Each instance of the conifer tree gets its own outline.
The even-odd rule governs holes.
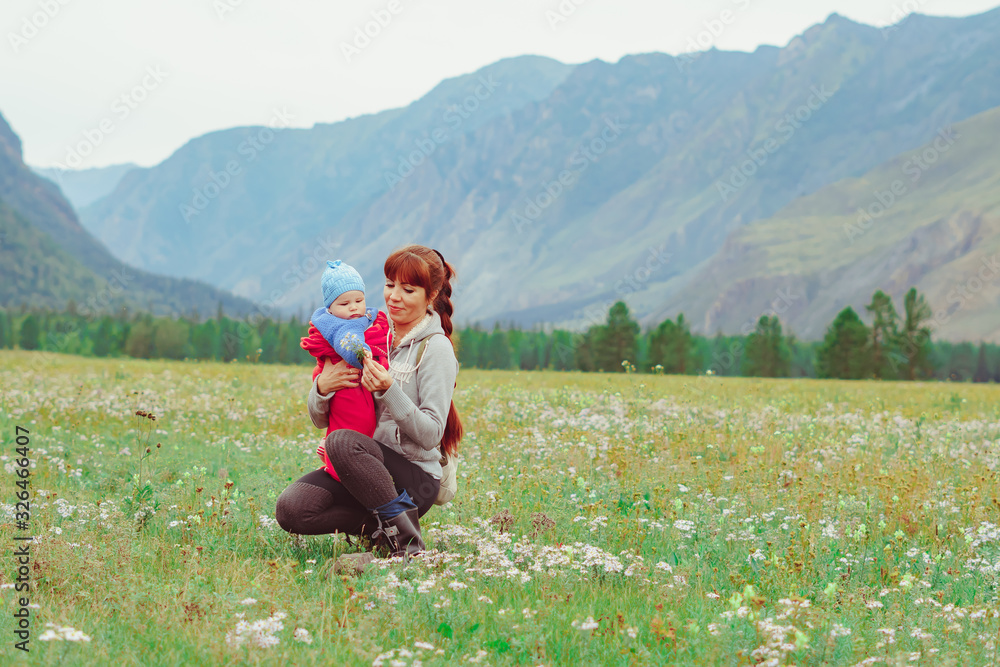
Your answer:
[[[261,342],[260,347],[261,351],[260,360],[266,363],[273,363],[277,358],[278,336],[278,327],[276,323],[269,318],[261,322],[259,329]],[[192,348],[194,348],[193,341],[194,329],[192,329]]]
[[[195,357],[202,360],[216,359],[218,357],[217,344],[219,336],[215,320],[210,319],[205,322],[195,326],[192,335],[192,340]],[[276,342],[276,349],[271,361],[284,361],[280,353],[282,342],[279,336]]]
[[[39,320],[34,313],[30,313],[21,323],[19,335],[19,345],[22,350],[35,350],[39,349],[40,333],[41,329]]]
[[[987,366],[986,351],[985,343],[981,343],[979,353],[976,370],[973,377],[973,382],[978,383],[985,383],[990,381],[990,374]]]
[[[153,326],[150,318],[141,318],[139,321],[132,324],[125,346],[125,352],[129,357],[147,359],[153,357]]]
[[[871,376],[871,357],[869,345],[869,331],[867,326],[862,322],[853,308],[847,307],[839,313],[828,329],[817,354],[817,376],[822,378],[860,379]]]
[[[547,367],[557,370],[570,370],[581,369],[576,363],[576,356],[574,348],[574,335],[567,331],[558,330],[552,332],[549,338],[548,353],[548,362]]]
[[[505,330],[507,339],[506,344],[508,351],[509,362],[507,368],[520,368],[520,359],[519,355],[522,348],[521,344],[525,337],[525,332],[521,331],[515,324],[511,323]]]
[[[607,372],[623,371],[622,362],[627,360],[634,364],[637,360],[637,340],[639,332],[639,325],[631,318],[627,305],[622,301],[618,301],[609,310],[607,321],[595,351],[595,359],[599,368]]]
[[[460,332],[457,345],[457,354],[460,365],[464,368],[483,368],[482,359],[482,350],[484,333],[478,325],[467,327]]]
[[[154,322],[152,338],[152,353],[156,358],[177,359],[183,359],[187,354],[189,343],[189,331],[185,322],[164,318],[159,318]]]
[[[663,367],[663,372],[671,374],[684,374],[693,369],[694,363],[693,352],[694,342],[687,322],[681,312],[675,322],[668,319],[659,325],[650,335],[648,365],[654,367],[659,365]]]
[[[539,334],[535,332],[525,332],[520,340],[518,352],[518,365],[521,370],[534,370],[540,368],[542,362],[538,342]]]
[[[870,344],[872,356],[873,371],[876,378],[881,379],[891,378],[895,376],[895,364],[892,360],[893,355],[897,354],[895,346],[899,338],[898,323],[899,317],[890,297],[881,290],[877,290],[873,295],[871,303],[866,306],[866,310],[872,315],[873,319]]]
[[[946,378],[955,381],[964,381],[973,377],[975,373],[976,361],[976,355],[975,350],[972,344],[968,342],[963,342],[951,346],[946,365]]]
[[[596,325],[591,327],[583,334],[575,347],[574,356],[574,363],[579,370],[586,372],[600,370],[597,358],[597,349],[603,338],[604,326],[600,325]]]
[[[765,315],[758,320],[755,331],[748,336],[743,361],[743,374],[747,376],[766,377],[788,377],[790,368],[791,351],[787,342],[782,333],[782,327],[777,316],[770,317]]]
[[[486,344],[485,367],[493,369],[507,369],[511,367],[512,361],[512,357],[507,335],[507,333],[500,328],[499,322],[495,322],[493,332],[488,336]]]
[[[919,294],[915,288],[911,288],[904,298],[904,318],[898,340],[898,347],[905,366],[905,377],[911,381],[931,374],[932,370],[929,361],[931,346],[931,330],[925,323],[930,320],[933,314],[923,295]]]
[[[112,337],[114,324],[112,319],[108,315],[103,315],[100,320],[96,330],[94,333],[93,348],[94,355],[98,357],[106,357],[110,355],[112,347],[113,341]]]

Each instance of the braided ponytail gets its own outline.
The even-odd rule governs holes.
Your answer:
[[[440,259],[443,269],[443,277],[441,286],[433,305],[434,310],[440,315],[443,328],[450,341],[453,330],[453,325],[451,319],[453,312],[453,305],[451,301],[452,290],[451,281],[455,274],[452,266],[444,260],[443,256],[439,251],[434,250]]]
[[[441,262],[443,270],[443,277],[440,289],[434,303],[434,310],[439,314],[445,334],[454,346],[452,339],[453,325],[451,318],[453,311],[453,305],[451,301],[452,290],[451,281],[455,274],[452,266],[444,260],[443,256],[439,251],[435,250]],[[458,445],[464,433],[463,427],[453,401],[452,401],[446,423],[444,435],[442,439],[442,448],[445,455],[451,456],[457,453]]]

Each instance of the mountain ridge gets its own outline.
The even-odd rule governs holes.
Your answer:
[[[24,164],[21,140],[0,113],[0,244],[4,258],[2,305],[37,305],[40,298],[49,308],[65,307],[71,300],[95,312],[122,305],[138,310],[150,309],[155,314],[187,314],[196,309],[203,313],[214,312],[219,304],[228,312],[237,315],[251,312],[256,308],[251,302],[214,287],[189,280],[155,275],[135,269],[115,258],[79,221],[74,210],[56,184],[37,174]],[[67,281],[64,275],[73,276],[73,281]]]
[[[685,295],[659,313],[677,310],[705,315],[694,328],[705,333],[750,322],[774,307],[759,296],[780,290],[797,295],[780,314],[787,325],[804,337],[818,338],[839,310],[849,305],[861,313],[871,294],[880,288],[898,301],[912,285],[925,293],[933,309],[935,333],[949,339],[1000,341],[1000,219],[1000,181],[988,139],[1000,133],[1000,107],[969,118],[919,149],[899,155],[858,178],[843,179],[789,205],[769,219],[757,221],[731,234],[723,250],[695,279],[715,286],[700,295]],[[821,292],[836,292],[837,283],[852,283],[839,300],[811,299]],[[762,280],[768,289],[745,290],[745,284]],[[819,264],[820,256],[835,260]],[[809,243],[802,243],[794,234],[802,235]],[[823,266],[823,271],[811,270],[812,265]]]
[[[53,167],[49,168],[30,166],[31,170],[37,174],[57,184],[64,195],[76,211],[111,193],[128,171],[138,166],[134,164],[128,163],[109,166],[76,170]]]
[[[319,253],[339,253],[367,276],[380,275],[382,258],[395,247],[414,240],[436,246],[458,267],[457,314],[466,321],[545,321],[578,329],[594,321],[593,310],[612,298],[625,298],[645,323],[697,286],[698,271],[712,262],[735,231],[833,183],[862,174],[929,139],[940,128],[1000,105],[1000,10],[973,17],[905,20],[888,31],[832,15],[781,47],[760,47],[752,52],[706,51],[694,57],[654,53],[625,56],[616,63],[595,60],[571,66],[534,60],[507,62],[508,76],[536,82],[490,93],[481,109],[451,129],[444,117],[450,106],[469,99],[482,71],[470,73],[444,92],[406,107],[303,130],[288,130],[215,200],[195,226],[180,226],[176,209],[234,157],[234,145],[254,130],[241,130],[221,143],[217,137],[196,139],[152,170],[131,173],[111,195],[84,210],[83,223],[138,262],[190,274],[256,298],[278,293],[281,308],[306,308],[318,299]],[[672,256],[631,291],[615,287],[640,270],[651,250]],[[725,198],[721,188],[742,169],[751,173]],[[437,129],[449,130],[445,140],[428,143]],[[751,291],[769,283],[762,278],[746,284]],[[606,135],[609,122],[622,131]]]

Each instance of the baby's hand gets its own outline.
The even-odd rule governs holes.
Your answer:
[[[325,462],[325,456],[326,456],[324,444],[320,444],[317,448],[316,452],[319,457]]]

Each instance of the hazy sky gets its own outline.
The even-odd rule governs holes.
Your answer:
[[[692,50],[692,40],[727,50],[752,50],[761,44],[785,45],[791,38],[835,12],[857,21],[881,27],[895,22],[908,12],[956,16],[976,14],[1000,4],[1000,0],[710,0],[699,2],[626,0],[208,0],[4,0],[0,24],[4,36],[0,51],[0,111],[23,140],[27,162],[41,167],[66,162],[73,151],[81,168],[132,161],[146,166],[160,162],[191,138],[216,129],[269,122],[279,108],[295,116],[290,125],[305,127],[408,104],[446,78],[475,70],[505,57],[527,54],[546,55],[571,64],[598,58],[613,62],[628,54],[656,51],[676,54]],[[356,30],[374,20],[373,11],[386,26],[368,26],[376,36],[364,47],[345,54],[344,44],[355,46]]]

